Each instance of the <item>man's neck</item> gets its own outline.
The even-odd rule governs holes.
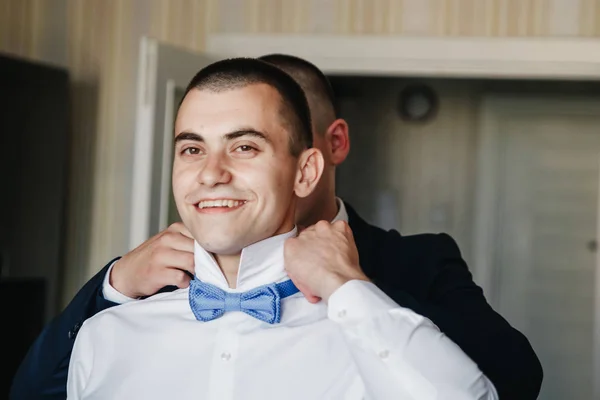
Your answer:
[[[332,169],[329,173],[328,180],[331,184],[328,186],[328,190],[323,193],[325,197],[321,199],[320,203],[314,208],[320,211],[316,214],[312,215],[308,224],[306,225],[308,226],[312,225],[322,220],[327,221],[332,221],[336,216],[339,210],[335,189],[335,169]]]
[[[323,214],[321,216],[315,223],[319,221],[320,220],[328,221],[332,221],[336,216],[339,210],[339,206],[338,206],[336,197],[334,196],[330,196],[328,201],[326,205],[323,210]]]
[[[237,285],[237,279],[238,277],[241,253],[231,255],[221,255],[213,254],[215,259],[227,281],[229,287],[235,289]]]
[[[337,203],[337,198],[334,196],[328,196],[327,200],[323,204],[318,213],[314,213],[309,215],[303,221],[299,221],[299,225],[306,227],[313,225],[322,220],[327,221],[332,221],[336,216],[339,210],[339,207]]]

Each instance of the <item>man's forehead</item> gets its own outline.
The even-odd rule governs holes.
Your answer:
[[[188,129],[184,125],[201,125],[205,128],[214,125],[220,125],[224,124],[253,126],[256,130],[264,127],[274,125],[281,125],[279,99],[270,92],[270,86],[263,87],[252,87],[248,86],[230,90],[217,92],[209,90],[193,89],[185,97],[178,111],[176,121],[176,129]]]
[[[188,104],[196,102],[203,101],[212,103],[220,99],[224,102],[229,102],[238,100],[242,101],[252,97],[256,101],[279,101],[280,97],[278,91],[273,87],[265,83],[253,83],[251,84],[219,88],[205,87],[191,89],[186,95],[183,100],[182,105],[186,103]]]

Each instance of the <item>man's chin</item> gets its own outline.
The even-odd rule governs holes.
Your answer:
[[[233,242],[228,240],[216,241],[212,237],[211,240],[197,240],[198,244],[205,250],[216,255],[227,256],[235,255],[239,255],[244,247],[247,247],[243,243],[237,242]]]
[[[200,229],[191,230],[192,234],[200,246],[205,250],[216,255],[221,255],[225,256],[232,255],[239,255],[243,249],[253,244],[269,237],[273,236],[273,233],[265,234],[253,231],[249,226],[242,229],[219,229],[213,226],[212,230]]]

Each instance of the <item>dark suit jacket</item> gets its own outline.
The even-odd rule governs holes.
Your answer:
[[[430,319],[471,357],[494,384],[499,393],[501,399],[516,400],[525,399],[536,399],[539,393],[543,375],[541,365],[528,340],[488,305],[480,288],[475,284],[454,240],[446,234],[427,234],[402,237],[397,231],[386,231],[370,225],[360,218],[352,208],[346,204],[350,223],[358,247],[361,267],[374,282],[401,306],[408,307]],[[47,326],[32,346],[15,376],[11,393],[11,400],[46,399],[65,399],[68,364],[77,331],[84,321],[102,310],[115,305],[102,297],[102,282],[109,266],[113,260],[83,287],[64,311]]]

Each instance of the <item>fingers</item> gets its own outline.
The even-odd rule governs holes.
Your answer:
[[[194,240],[178,232],[168,231],[163,233],[163,235],[157,240],[160,240],[162,245],[166,247],[181,251],[194,252]]]
[[[330,223],[326,221],[322,220],[311,226],[305,228],[300,232],[304,233],[315,232],[319,234],[324,234],[331,230],[342,233],[351,237],[353,237],[352,231],[349,225],[346,221],[340,220]]]
[[[193,240],[193,237],[191,233],[185,226],[182,222],[177,222],[172,224],[165,230],[172,232],[176,232],[181,234]]]
[[[168,268],[176,268],[181,270],[186,271],[192,275],[195,273],[194,266],[194,256],[193,252],[183,251],[172,249],[165,249],[156,254],[155,262]]]
[[[301,291],[309,303],[315,304],[322,300],[321,299],[321,298],[310,294],[306,292]]]
[[[312,233],[319,232],[323,232],[330,223],[326,221],[322,220],[312,225],[303,227],[302,231],[299,228],[299,233],[307,234]]]
[[[353,238],[353,234],[352,230],[349,225],[346,221],[338,220],[332,224],[333,229],[344,234],[350,236],[348,237]]]
[[[165,268],[162,273],[162,278],[165,283],[169,285],[173,285],[179,288],[186,288],[189,286],[192,276],[188,275],[185,271],[177,268]]]
[[[318,233],[323,233],[327,232],[330,228],[331,227],[331,223],[327,221],[323,220],[319,220],[314,226],[314,230]]]
[[[338,220],[331,224],[332,228],[337,231],[342,232],[346,232],[349,227],[347,223],[348,222],[346,222],[342,220]]]
[[[321,298],[312,294],[306,287],[301,284],[294,282],[300,291],[310,303],[314,304],[320,302]],[[293,278],[292,281],[294,281]]]

